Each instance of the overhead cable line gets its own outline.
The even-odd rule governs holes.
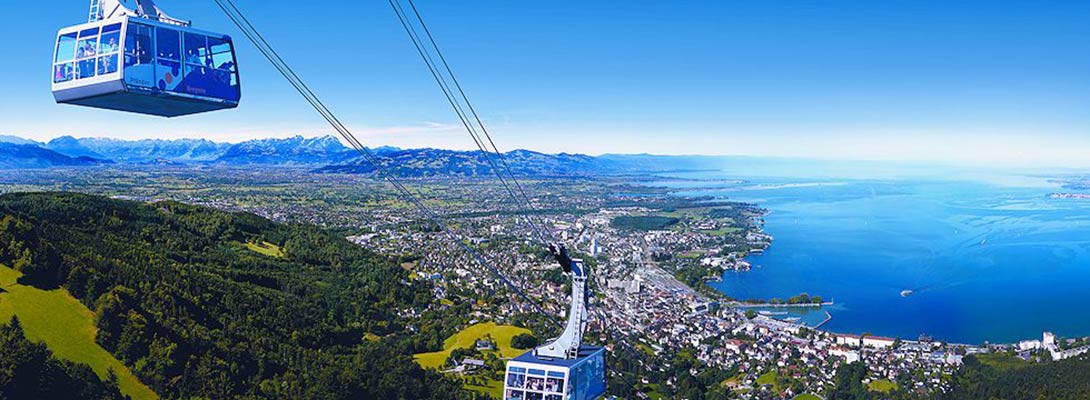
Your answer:
[[[232,0],[214,0],[227,16],[258,49],[293,87],[331,126],[343,138],[373,166],[376,175],[392,185],[405,199],[416,207],[425,217],[442,230],[447,237],[470,255],[480,264],[489,270],[499,280],[539,312],[556,324],[561,324],[555,317],[545,311],[516,285],[496,268],[491,261],[464,241],[459,235],[455,234],[445,222],[391,172],[387,171],[381,160],[357,139],[352,133],[328,108],[283,59],[235,4]]]
[[[488,151],[483,139],[481,139],[476,127],[470,120],[468,114],[463,108],[451,89],[446,76],[441,74],[435,62],[421,37],[417,32],[415,27],[408,20],[408,14],[399,3],[392,0],[389,3],[428,69],[461,122],[488,163],[499,179],[501,184],[514,201],[517,206],[521,206],[521,201],[517,194],[513,191],[493,157],[492,151]],[[536,224],[532,214],[527,216],[527,222],[532,231],[543,244],[548,244],[540,224]]]
[[[400,0],[388,0],[392,8],[433,77],[478,148],[484,155],[495,173],[514,201],[530,211],[527,215],[527,219],[543,244],[549,244],[553,242],[551,231],[542,228],[547,225],[535,213],[536,209],[527,193],[514,174],[511,168],[498,148],[439,47],[433,35],[412,0],[408,0],[416,22],[425,34],[427,39],[420,35],[403,6]],[[432,56],[433,52],[442,64],[442,70]],[[507,180],[511,181],[517,192],[507,184]],[[461,107],[463,101],[466,108]],[[454,94],[455,89],[459,94]],[[449,76],[450,82],[446,82]]]
[[[468,107],[472,115],[491,146],[493,151],[499,159],[529,208],[534,209],[532,202],[526,192],[516,178],[512,170],[501,152],[496,145],[491,136],[465,92],[438,45],[438,44],[427,25],[423,19],[413,0],[407,0],[410,6],[436,52],[444,67],[451,78],[453,83]]]

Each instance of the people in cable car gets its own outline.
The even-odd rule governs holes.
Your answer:
[[[103,44],[102,49],[102,53],[111,53],[117,51],[118,47],[117,40],[116,38],[110,38],[107,42]]]
[[[522,388],[525,386],[525,375],[512,373],[508,375],[508,379],[507,384],[509,387]]]
[[[73,79],[73,66],[69,63],[58,65],[55,68],[55,82],[65,82]]]
[[[564,384],[564,380],[560,379],[552,378],[548,378],[546,381],[546,390],[552,392],[561,392]]]
[[[93,40],[88,40],[83,42],[83,45],[79,49],[77,56],[78,58],[82,58],[94,56],[96,54],[96,50],[93,43]]]
[[[200,57],[195,50],[189,50],[187,55],[186,62],[190,64],[195,64],[199,65],[203,63],[201,63],[201,59]]]
[[[544,379],[536,377],[528,377],[526,383],[526,388],[533,390],[544,390]]]
[[[124,20],[95,21],[101,26],[83,24],[63,29],[58,32],[55,56],[52,63],[54,68],[53,91],[56,102],[62,103],[171,117],[237,107],[241,94],[237,66],[233,63],[234,51],[230,36],[201,33],[183,24],[179,26],[157,26],[144,22],[137,16],[130,15]]]
[[[98,63],[99,70],[98,71],[99,75],[107,74],[111,74],[117,71],[117,56],[115,55],[110,56],[100,57]]]

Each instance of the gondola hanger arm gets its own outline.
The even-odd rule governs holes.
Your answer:
[[[108,19],[121,16],[135,16],[169,24],[187,27],[191,25],[190,21],[183,20],[171,17],[161,10],[153,0],[91,0],[91,7],[89,15],[89,22],[93,22],[104,19]]]

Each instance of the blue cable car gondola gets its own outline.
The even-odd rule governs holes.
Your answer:
[[[507,362],[503,400],[596,400],[606,392],[605,348],[587,345],[582,342],[588,316],[587,306],[589,295],[586,284],[589,274],[583,260],[571,258],[564,246],[549,246],[552,253],[564,271],[572,280],[571,304],[566,323],[560,336],[530,351]]]
[[[172,18],[161,12],[152,0],[136,0],[136,8],[129,8],[121,0],[92,0],[88,23],[61,29],[58,33],[53,62],[52,90],[56,101],[61,103],[169,117],[179,116],[237,107],[241,96],[241,90],[233,43],[229,36],[195,29],[188,22]]]

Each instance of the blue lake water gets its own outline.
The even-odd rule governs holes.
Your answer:
[[[834,316],[823,328],[838,332],[868,333],[914,339],[922,332],[941,340],[963,343],[1008,342],[1037,337],[1046,329],[1063,336],[1090,336],[1090,200],[1048,199],[1047,194],[1063,190],[1044,179],[1026,176],[917,174],[877,178],[835,178],[836,172],[801,178],[723,172],[682,174],[690,178],[743,178],[748,182],[660,182],[681,189],[681,195],[707,195],[756,203],[772,211],[766,218],[765,231],[776,238],[763,256],[751,257],[752,272],[727,272],[722,282],[711,284],[734,298],[784,298],[804,292],[836,301],[834,306],[824,308]],[[901,297],[901,290],[914,290],[911,296]]]

